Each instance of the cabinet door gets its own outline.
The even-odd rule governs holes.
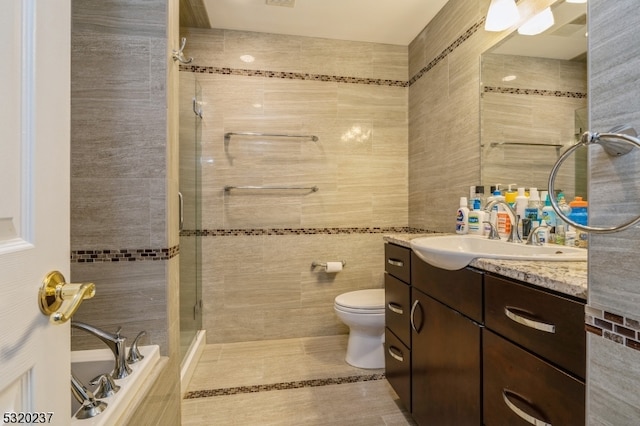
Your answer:
[[[419,291],[413,289],[412,330],[412,416],[419,425],[457,426],[470,425],[477,426],[481,424],[481,330],[479,326],[467,318]]]
[[[567,374],[503,338],[486,329],[483,334],[484,392],[484,425],[489,426],[518,425],[585,425],[585,386],[583,382]]]

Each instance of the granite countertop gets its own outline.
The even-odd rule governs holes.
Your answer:
[[[556,291],[585,300],[587,299],[587,262],[541,261],[524,261],[477,258],[468,265],[473,267],[538,286]],[[435,233],[428,234],[392,234],[384,235],[384,241],[409,248],[411,239],[427,236],[444,235]]]

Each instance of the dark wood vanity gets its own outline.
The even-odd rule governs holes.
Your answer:
[[[585,423],[585,356],[584,301],[522,282],[470,267],[455,272],[434,267],[421,260],[407,247],[385,243],[386,330],[385,339],[387,379],[419,425],[557,425],[576,425]]]

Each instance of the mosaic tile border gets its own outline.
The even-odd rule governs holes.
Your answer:
[[[428,233],[429,231],[423,229],[407,227],[354,227],[338,228],[268,228],[238,229],[184,230],[180,232],[180,236],[252,236],[275,235],[325,235],[348,234],[370,234],[393,233]]]
[[[444,59],[458,47],[467,40],[481,28],[483,27],[485,20],[484,16],[481,20],[465,31],[465,32],[446,48],[436,57],[432,60],[409,80],[408,85],[410,86],[417,82],[418,80]]]
[[[192,399],[220,396],[224,396],[253,393],[278,390],[282,390],[306,388],[353,383],[373,381],[381,380],[385,379],[385,374],[356,375],[343,377],[305,380],[267,384],[214,389],[207,390],[191,391],[185,394],[184,399]]]
[[[71,263],[90,263],[113,262],[151,261],[168,260],[179,254],[179,244],[174,247],[154,249],[149,248],[143,249],[113,249],[91,250],[81,250],[71,251]]]
[[[508,87],[484,86],[483,92],[486,93],[500,93],[505,94],[528,95],[571,98],[580,99],[587,99],[587,93],[581,92],[563,91],[539,89],[514,88]]]
[[[586,331],[624,346],[640,351],[640,321],[607,311],[608,310],[598,309],[587,305],[585,308],[585,327]]]
[[[484,25],[485,19],[484,17],[468,29],[417,73],[407,81],[400,80],[380,79],[305,73],[262,70],[240,69],[225,67],[201,66],[197,65],[180,65],[179,70],[185,72],[208,74],[228,75],[254,77],[260,77],[295,80],[312,81],[332,82],[348,84],[357,84],[383,86],[398,87],[409,87],[415,83],[422,77],[480,29]]]
[[[180,71],[208,74],[231,75],[237,76],[258,77],[310,81],[334,82],[338,83],[372,85],[398,87],[408,87],[408,82],[399,80],[380,79],[340,76],[291,72],[287,72],[263,70],[239,69],[224,67],[203,66],[191,65],[180,65]]]

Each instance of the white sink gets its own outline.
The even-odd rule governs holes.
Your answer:
[[[514,260],[545,261],[587,261],[587,249],[549,244],[542,246],[528,245],[521,243],[512,243],[505,240],[491,240],[484,236],[461,235],[442,235],[444,236],[421,237],[410,240],[412,250],[423,260],[431,265],[448,270],[456,270],[464,268],[475,258],[488,258]]]

